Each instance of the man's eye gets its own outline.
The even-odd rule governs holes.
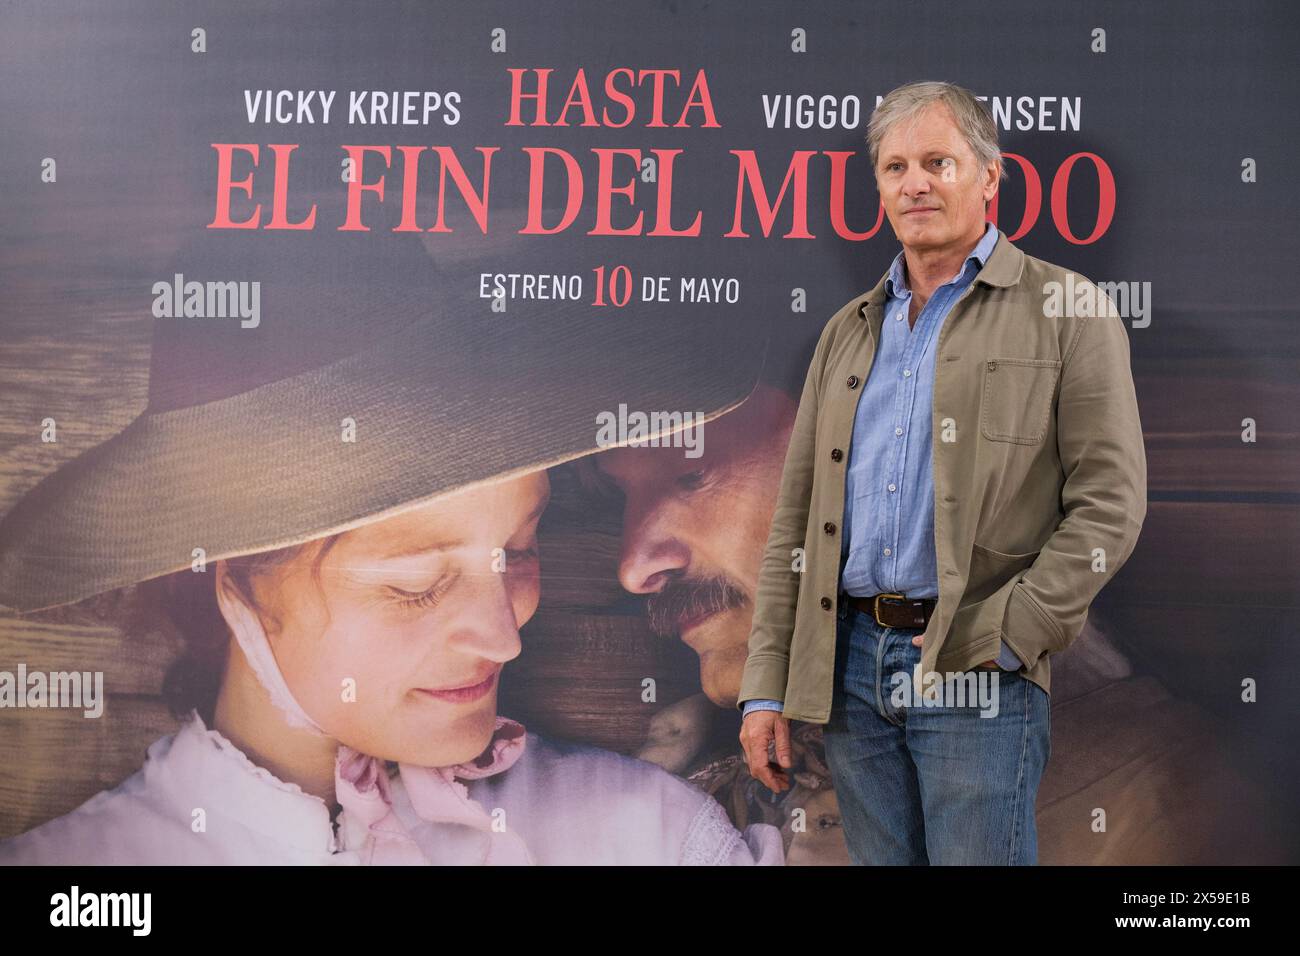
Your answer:
[[[525,549],[507,549],[506,553],[508,561],[527,561],[538,557],[538,547],[534,545]]]

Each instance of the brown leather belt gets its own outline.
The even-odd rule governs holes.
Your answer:
[[[908,598],[898,593],[884,593],[863,597],[850,595],[841,591],[840,598],[864,613],[872,615],[877,624],[884,627],[912,629],[924,629],[937,603],[937,598]]]

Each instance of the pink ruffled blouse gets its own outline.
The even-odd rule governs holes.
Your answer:
[[[117,787],[97,795],[72,812],[0,844],[0,864],[319,864],[326,865],[411,864],[562,865],[651,864],[781,865],[784,856],[778,829],[758,823],[738,832],[713,798],[655,765],[596,748],[543,739],[509,718],[499,717],[490,744],[479,758],[453,767],[429,768],[399,764],[394,775],[385,762],[341,746],[336,759],[336,796],[341,807],[336,826],[324,801],[258,767],[236,746],[194,714],[177,732],[153,743],[143,768]]]

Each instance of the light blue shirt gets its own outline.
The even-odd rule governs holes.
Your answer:
[[[894,591],[910,597],[938,597],[937,560],[934,544],[932,410],[936,344],[946,316],[987,260],[998,240],[998,229],[991,222],[955,277],[935,290],[910,328],[907,320],[912,294],[906,283],[903,252],[893,259],[885,285],[886,294],[879,346],[856,409],[846,477],[840,576],[841,590],[858,597]],[[996,662],[1007,670],[1020,670],[1022,663],[1005,643]],[[759,709],[782,710],[781,701],[757,699],[744,702],[744,715]]]

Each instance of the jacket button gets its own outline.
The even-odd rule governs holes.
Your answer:
[[[832,607],[833,601],[828,597],[823,596],[820,602],[823,609],[829,610]]]
[[[826,522],[824,525],[824,530],[827,535],[832,535],[835,533],[836,527],[834,523],[830,522]]]
[[[838,462],[843,458],[843,454],[842,449],[836,448],[831,450],[830,456],[833,461]]]
[[[850,375],[847,380],[847,385],[849,389],[853,389],[857,387],[859,380],[856,375]]]

